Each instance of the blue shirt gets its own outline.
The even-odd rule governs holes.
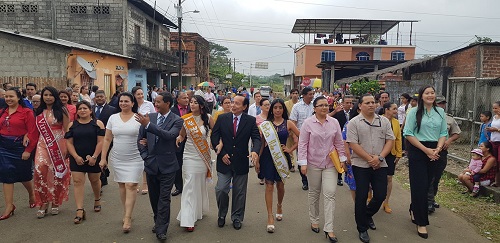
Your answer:
[[[489,141],[491,137],[491,132],[486,131],[486,127],[491,127],[491,122],[487,122],[489,123],[483,123],[480,128],[480,136],[478,144],[479,145],[484,142]]]
[[[31,101],[30,101],[26,98],[23,99],[23,100],[26,106],[27,107],[31,109],[33,109],[33,105],[32,105]]]
[[[443,108],[437,107],[432,107],[429,112],[424,107],[424,113],[422,117],[420,129],[418,132],[417,129],[416,115],[418,108],[411,109],[408,113],[406,117],[406,121],[403,133],[405,137],[410,136],[416,137],[420,142],[425,142],[438,141],[442,137],[447,137],[448,133],[446,119],[446,115]]]

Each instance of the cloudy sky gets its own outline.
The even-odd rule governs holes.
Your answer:
[[[276,73],[291,73],[293,69],[293,51],[288,45],[299,46],[301,42],[299,35],[290,33],[296,19],[305,18],[336,18],[421,20],[413,26],[417,56],[442,54],[465,46],[476,39],[473,35],[484,36],[500,41],[500,16],[496,10],[500,8],[500,1],[496,0],[420,0],[416,1],[386,0],[375,1],[371,0],[185,0],[182,6],[184,11],[200,10],[198,14],[190,13],[184,14],[183,31],[190,32],[197,32],[207,39],[228,47],[232,53],[230,58],[236,58],[236,70],[248,74],[251,63],[258,61],[269,62],[269,70],[258,70],[252,69],[252,75],[270,75]],[[160,12],[166,12],[168,17],[177,23],[174,5],[178,0],[161,0],[157,2]],[[409,24],[402,24],[400,28],[404,45],[409,43]],[[395,43],[396,29],[388,33],[387,38],[390,44]],[[153,5],[154,0],[145,0]]]

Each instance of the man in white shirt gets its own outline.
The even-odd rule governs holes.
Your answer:
[[[290,114],[289,119],[294,122],[299,130],[305,120],[309,117],[313,115],[313,103],[312,101],[314,97],[314,90],[310,87],[305,87],[302,92],[303,99],[294,105]],[[307,176],[300,173],[302,181],[302,190],[309,190],[308,185]],[[300,165],[298,165],[298,169],[300,172]]]
[[[204,92],[199,88],[201,87],[197,86],[195,87],[196,91],[195,90],[194,95],[198,95],[204,97]]]
[[[207,105],[209,109],[209,113],[211,114],[214,107],[215,102],[216,98],[214,94],[214,93],[210,92],[213,91],[209,87],[207,93],[204,94],[203,97],[207,103]]]
[[[248,114],[254,117],[255,117],[261,113],[260,100],[261,102],[262,97],[260,92],[255,92],[254,95],[254,100],[255,102],[249,107]]]

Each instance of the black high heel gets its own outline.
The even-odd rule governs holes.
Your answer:
[[[338,239],[334,236],[335,237],[331,237],[327,234],[329,233],[324,231],[326,239],[327,237],[331,243],[337,243],[338,241]]]
[[[417,224],[417,233],[419,237],[426,239],[428,238],[428,233],[422,233],[418,231],[418,227],[419,227]],[[423,227],[422,225],[421,227]]]
[[[77,216],[74,218],[74,222],[75,224],[79,224],[84,220],[86,219],[86,213],[84,209],[78,209],[75,211],[79,212],[77,211],[82,211],[83,213],[82,212],[82,217]]]
[[[317,228],[313,227],[311,223],[311,230],[316,233],[319,233],[320,229],[319,231],[319,227]]]
[[[412,213],[411,209],[409,209],[410,219],[411,217],[411,222],[414,224],[416,224],[416,222],[413,216],[413,211]]]

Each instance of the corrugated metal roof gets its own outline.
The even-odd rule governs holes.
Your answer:
[[[326,34],[342,33],[343,34],[383,34],[387,32],[399,23],[404,22],[420,22],[417,20],[375,20],[353,19],[297,19],[292,29],[292,33],[303,33]]]
[[[104,50],[98,48],[69,41],[61,39],[55,39],[57,40],[32,35],[11,30],[0,28],[0,33],[10,34],[12,35],[30,39],[44,42],[48,43],[62,46],[70,48],[72,48],[89,51],[114,56],[120,57],[128,59],[134,59],[134,58],[120,54]]]

